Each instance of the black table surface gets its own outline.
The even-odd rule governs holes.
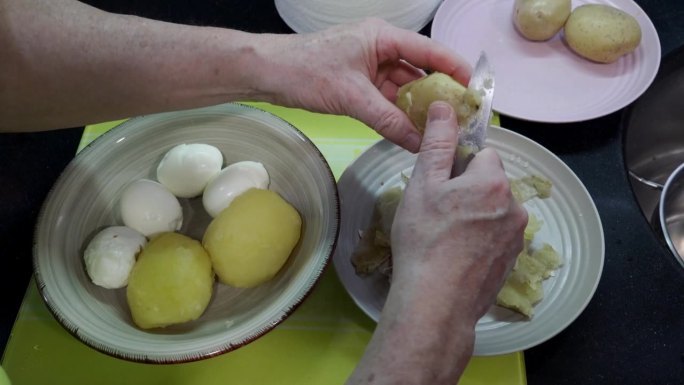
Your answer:
[[[545,343],[524,352],[529,384],[684,384],[684,271],[674,260],[642,215],[631,191],[623,160],[623,110],[604,117],[579,123],[559,124],[532,123],[502,116],[502,126],[524,134],[551,150],[570,166],[586,186],[596,204],[603,224],[606,246],[604,271],[595,295],[583,313],[565,330]],[[1,279],[2,309],[0,320],[0,347],[4,349],[31,275],[32,234],[38,211],[48,191],[66,165],[74,156],[83,128],[78,127],[54,132],[0,135],[0,255],[4,267]],[[254,32],[291,33],[291,29],[280,18],[272,1],[204,0],[90,0],[86,2],[102,9],[186,24],[222,26]],[[664,59],[684,45],[684,0],[639,0],[639,4],[652,20],[658,32]],[[429,36],[430,24],[421,32]]]

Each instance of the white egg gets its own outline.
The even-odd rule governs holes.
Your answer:
[[[140,233],[128,227],[122,226],[112,226],[104,229],[94,236],[87,246],[84,252],[84,259],[86,270],[93,283],[102,287],[112,289],[124,287],[128,282],[128,278],[136,260],[137,255],[147,243],[147,239]]]
[[[132,228],[149,237],[162,232],[175,231],[181,228],[183,217],[182,209],[178,200],[168,189],[161,184],[152,180],[140,179],[127,186],[120,197],[120,211],[122,220],[125,225]]]
[[[223,164],[223,157],[219,149],[208,144],[194,143],[192,144],[181,144],[174,147],[167,152],[159,164],[157,170],[157,180],[169,189],[175,196],[183,198],[191,198],[200,195],[203,191],[210,179],[219,173]]]
[[[209,182],[204,191],[203,198],[203,204],[205,209],[212,217],[216,217],[221,211],[228,207],[235,197],[252,188],[267,189],[270,182],[269,175],[262,163],[251,161],[241,161],[230,165],[225,168]]]

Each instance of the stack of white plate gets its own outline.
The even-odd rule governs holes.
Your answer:
[[[419,31],[432,20],[436,11],[442,0],[348,0],[344,1],[334,0],[275,0],[276,7],[281,17],[295,32],[302,33],[318,31],[337,24],[359,21],[369,17],[377,17],[383,19],[396,26],[415,31]]]

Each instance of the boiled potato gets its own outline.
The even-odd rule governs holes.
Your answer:
[[[204,311],[208,305],[212,295],[214,279],[210,258],[199,242],[181,234],[175,233],[162,233],[152,239],[143,249],[131,272],[127,289],[127,299],[135,324],[144,329],[167,326],[197,319]]]
[[[541,41],[548,40],[559,32],[568,18],[571,12],[571,0],[515,0],[513,20],[515,26],[522,36],[530,40],[537,41]]]
[[[402,86],[398,91],[396,105],[406,113],[421,133],[424,131],[427,118],[427,112],[431,103],[438,100],[448,102],[454,109],[457,115],[458,120],[463,127],[468,119],[475,114],[481,102],[481,95],[473,92],[469,90],[448,75],[443,73],[435,72],[425,77],[417,79]]]
[[[274,277],[285,263],[300,238],[302,221],[298,211],[274,191],[259,189],[251,189],[239,196],[210,223],[203,237],[203,243],[211,258],[214,269],[221,282],[231,286],[244,288],[256,286]]]
[[[635,18],[623,11],[608,5],[594,4],[586,4],[578,7],[572,12],[565,25],[565,38],[571,49],[581,56],[599,63],[613,63],[622,56],[635,50],[641,42],[641,29]]]

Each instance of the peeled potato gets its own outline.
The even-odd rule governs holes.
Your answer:
[[[635,50],[641,42],[641,30],[639,24],[635,18],[623,11],[611,6],[599,4],[588,4],[577,7],[571,14],[566,23],[564,31],[566,40],[571,49],[581,56],[593,61],[601,63],[613,63],[622,56]]]
[[[521,35],[530,40],[537,41],[541,41],[548,40],[559,32],[568,18],[571,12],[571,0],[516,0],[515,2],[513,18],[514,24]]]
[[[208,305],[212,294],[214,279],[210,258],[199,242],[181,234],[175,233],[162,233],[151,240],[143,249],[131,272],[127,289],[127,299],[135,324],[144,329],[167,326],[197,319],[204,311]]]
[[[481,96],[468,90],[462,85],[448,75],[436,72],[425,77],[415,80],[404,85],[398,90],[396,105],[405,112],[421,133],[424,131],[427,118],[427,112],[431,103],[438,100],[448,102],[454,109],[457,115],[458,121],[463,125],[470,117],[476,113],[481,101]]]
[[[214,268],[220,281],[230,286],[244,288],[253,287],[269,280],[275,276],[285,263],[300,238],[302,221],[298,211],[274,191],[260,189],[251,189],[239,196],[210,223],[203,238],[203,244],[210,256]]]

